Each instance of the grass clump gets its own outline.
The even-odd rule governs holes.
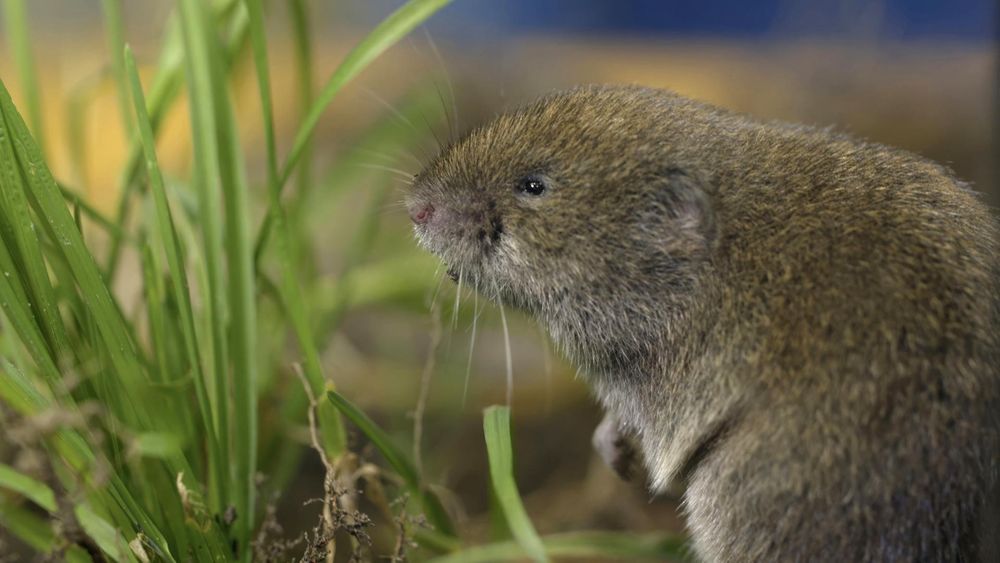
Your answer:
[[[249,560],[251,543],[264,511],[258,497],[260,369],[259,344],[261,254],[254,255],[254,239],[266,240],[252,224],[250,188],[227,78],[248,36],[253,47],[267,134],[269,221],[275,224],[281,283],[277,292],[301,348],[311,391],[321,393],[327,386],[304,303],[293,235],[279,197],[282,185],[302,161],[313,129],[341,86],[447,1],[412,0],[393,14],[345,58],[312,106],[280,173],[274,136],[261,2],[182,0],[147,100],[131,53],[124,49],[119,2],[105,1],[109,38],[126,124],[134,123],[136,143],[123,171],[122,201],[117,217],[95,222],[106,227],[111,243],[104,268],[82,237],[80,206],[67,207],[66,191],[50,174],[41,147],[0,82],[0,270],[0,297],[4,314],[1,341],[7,360],[0,381],[0,399],[16,419],[35,425],[59,412],[68,417],[17,446],[43,460],[46,467],[29,472],[3,466],[0,485],[18,495],[0,497],[0,522],[38,551],[72,553],[118,560]],[[193,148],[192,173],[184,188],[197,199],[193,210],[178,217],[158,162],[154,140],[165,110],[185,91],[189,100]],[[38,92],[28,51],[23,2],[5,2],[25,95],[36,133],[41,131]],[[142,262],[144,304],[140,312],[127,309],[109,288],[121,269],[122,250],[136,251]],[[324,449],[334,458],[345,452],[343,429],[331,404],[320,406]],[[150,227],[126,233],[128,211],[150,199],[156,215]],[[61,536],[51,522],[76,523],[84,543]],[[269,357],[262,365],[271,370],[286,359]],[[35,511],[27,510],[18,497],[29,499]]]
[[[129,561],[332,560],[336,552],[360,559],[376,557],[371,546],[380,522],[395,531],[391,557],[468,561],[568,556],[663,557],[676,549],[657,540],[596,532],[539,537],[527,516],[514,483],[508,409],[487,411],[486,434],[494,491],[514,541],[466,547],[438,489],[432,488],[416,462],[366,414],[335,390],[321,360],[322,347],[351,307],[376,303],[419,303],[433,281],[412,279],[431,259],[410,254],[364,264],[386,190],[374,192],[337,278],[319,279],[309,261],[308,209],[330,204],[351,180],[352,151],[331,166],[323,195],[314,190],[311,139],[324,111],[349,81],[449,0],[409,0],[360,41],[313,96],[308,4],[297,0],[289,3],[303,111],[289,152],[282,158],[277,147],[263,0],[178,0],[152,79],[145,88],[122,26],[121,0],[103,0],[110,65],[130,146],[119,180],[120,200],[112,217],[104,215],[51,175],[42,143],[42,114],[22,0],[2,0],[26,110],[27,123],[0,79],[0,424],[7,438],[0,467],[0,528],[39,554],[71,561]],[[288,438],[303,423],[327,473],[317,493],[322,519],[302,537],[286,537],[270,494],[287,486],[303,457],[303,444]],[[265,177],[263,190],[252,187],[229,82],[242,56],[252,55],[264,133]],[[167,112],[186,96],[193,143],[190,176],[171,179],[160,166],[156,144]],[[382,124],[372,128],[356,146],[358,151],[409,143],[414,135]],[[376,467],[347,449],[345,418],[367,438],[386,464]],[[138,301],[125,303],[113,289],[116,280],[129,275],[142,278]],[[397,113],[420,112],[424,97],[418,92]],[[296,342],[294,358],[279,344],[288,333]],[[263,406],[280,387],[281,405]],[[295,176],[300,189],[283,193]]]

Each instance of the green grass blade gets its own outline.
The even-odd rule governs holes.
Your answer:
[[[51,519],[43,517],[28,509],[8,503],[0,502],[0,528],[8,531],[27,545],[41,554],[52,554],[57,547],[55,535],[52,529]],[[67,547],[65,552],[61,554],[68,563],[90,563],[92,560],[83,549],[75,545]]]
[[[134,437],[129,444],[135,454],[148,457],[166,459],[179,454],[182,448],[182,441],[179,435],[175,433],[157,432],[150,432],[140,434]]]
[[[0,237],[0,266],[3,270],[4,275],[0,276],[0,304],[8,320],[31,356],[36,365],[50,384],[60,378],[60,373],[55,361],[31,312],[24,289],[20,287],[19,277],[4,242]]]
[[[300,121],[305,119],[307,114],[313,103],[314,95],[314,68],[312,52],[312,38],[309,9],[306,0],[290,0],[288,8],[292,40],[299,99],[297,116]],[[312,143],[308,141],[302,151],[296,182],[297,186],[297,193],[299,198],[305,197],[312,188]],[[296,226],[301,229],[305,226],[299,222]],[[292,217],[297,215],[292,211]]]
[[[118,352],[116,356],[128,355],[131,346],[116,307],[107,288],[96,274],[96,268],[73,218],[65,204],[62,194],[44,163],[40,150],[31,137],[12,102],[4,84],[0,80],[0,113],[6,146],[13,148],[12,155],[22,174],[22,179],[26,184],[26,191],[42,222],[66,258],[89,303],[108,320],[107,332],[108,344]],[[9,153],[4,159],[4,169],[11,163]],[[27,218],[27,209],[17,206],[18,210]],[[123,360],[122,364],[132,368],[138,367]],[[138,374],[140,369],[132,369],[131,374]],[[18,190],[4,190],[5,194]],[[35,272],[38,277],[45,272]]]
[[[27,293],[24,287],[21,278],[21,274],[1,236],[0,237],[0,269],[10,286],[12,292],[6,295],[13,295],[14,303],[27,306],[28,301]],[[4,303],[4,309],[8,304]],[[32,318],[29,314],[28,318]]]
[[[60,184],[59,188],[62,193],[65,200],[69,203],[80,208],[81,213],[110,235],[131,241],[131,237],[102,213],[95,208],[75,193],[72,189]]]
[[[5,29],[19,76],[21,89],[24,95],[32,131],[37,139],[39,147],[45,147],[45,135],[41,103],[34,61],[31,50],[31,40],[28,34],[29,27],[27,19],[26,4],[24,0],[3,0]]]
[[[306,312],[301,286],[295,272],[298,253],[286,213],[281,202],[278,180],[278,165],[266,41],[263,17],[263,8],[260,0],[246,0],[250,23],[252,45],[263,114],[268,169],[269,215],[274,219],[281,263],[281,282],[279,292],[289,314],[291,322],[304,357],[304,370],[314,395],[320,395],[328,383],[323,373],[319,354]],[[327,455],[337,457],[346,449],[346,439],[340,419],[326,402],[318,406],[324,445]]]
[[[225,82],[220,80],[222,63],[219,57],[214,62],[214,101],[219,119],[218,139],[223,198],[226,215],[225,225],[229,307],[232,317],[228,328],[231,343],[233,415],[235,482],[239,496],[235,503],[238,512],[246,517],[237,519],[237,527],[243,544],[241,554],[248,560],[255,515],[258,435],[257,372],[257,331],[256,288],[252,254],[253,237],[250,225],[249,190],[232,104],[227,95]],[[218,50],[214,47],[210,54],[219,55]]]
[[[423,485],[415,465],[403,451],[394,444],[390,437],[361,410],[335,391],[329,390],[326,394],[327,399],[365,435],[382,455],[393,469],[402,479],[412,494],[420,499],[429,522],[434,525],[437,531],[454,537],[454,526],[437,496]]]
[[[300,126],[280,176],[281,184],[285,182],[300,159],[311,135],[326,108],[343,86],[349,82],[375,59],[441,8],[448,4],[452,0],[411,0],[391,14],[370,33],[348,54],[329,79]]]
[[[149,327],[150,343],[156,363],[156,370],[157,376],[153,379],[160,384],[165,383],[168,376],[172,371],[173,365],[171,361],[175,356],[171,354],[170,339],[168,335],[166,312],[164,305],[166,291],[162,277],[163,268],[159,266],[157,258],[149,244],[142,246],[142,256],[143,286]]]
[[[49,512],[54,512],[57,508],[54,494],[47,485],[19,472],[7,465],[0,463],[0,488],[11,490],[23,496]]]
[[[39,553],[50,554],[55,547],[55,537],[50,519],[40,516],[31,509],[22,507],[8,501],[9,502],[0,502],[0,528],[8,532]],[[90,557],[85,557],[77,560],[91,562]]]
[[[229,356],[225,321],[229,316],[226,303],[223,269],[226,260],[223,245],[223,215],[216,127],[217,123],[216,109],[213,100],[212,70],[209,59],[211,48],[209,30],[204,28],[203,3],[185,0],[180,3],[181,27],[183,38],[193,140],[194,163],[192,181],[198,196],[199,214],[203,237],[204,259],[208,289],[208,309],[206,313],[211,334],[212,381],[214,422],[217,435],[221,437],[231,437],[228,429],[230,417],[228,375]],[[226,487],[213,488],[212,507],[221,511],[228,502],[239,502],[239,514],[248,515],[242,480],[229,478]],[[234,464],[228,462],[225,467],[229,471],[234,470]]]
[[[356,229],[351,241],[347,245],[348,251],[336,279],[345,280],[352,277],[356,267],[369,252],[376,233],[388,185],[378,188],[361,214],[360,224]],[[356,284],[344,283],[337,285],[332,297],[317,307],[314,299],[307,300],[315,309],[323,313],[313,322],[315,328],[310,330],[308,324],[297,330],[303,340],[314,342],[316,346],[329,341],[329,337],[340,325],[348,310]],[[335,410],[328,402],[321,402],[318,407],[318,417],[326,440],[333,438],[337,446],[327,448],[328,453],[343,449],[343,442],[340,419]],[[283,420],[295,421],[301,419],[301,413],[307,408],[307,397],[303,390],[295,386],[285,398],[281,410]],[[287,479],[298,464],[293,451],[299,445],[285,441],[279,445],[278,459],[283,460],[273,474],[277,484]],[[316,351],[316,374],[310,374],[308,364],[305,369],[315,396],[321,395],[323,387],[323,376],[318,370],[318,354]],[[288,318],[292,318],[294,323],[303,323],[307,321],[304,311],[292,313],[290,304],[282,308]],[[281,251],[282,264],[289,272],[296,252]],[[405,271],[393,281],[399,286],[399,280],[414,278],[412,271]],[[282,227],[277,227],[276,244],[282,248]],[[285,305],[285,299],[279,295],[280,305]],[[325,430],[334,426],[336,433]],[[301,302],[302,298],[295,294],[294,299]],[[422,304],[426,291],[419,298]],[[283,211],[286,217],[291,214]],[[301,304],[295,308],[302,309]],[[287,238],[292,236],[289,231]]]
[[[115,412],[115,420],[120,420],[129,428],[152,430],[166,420],[136,406],[154,401],[145,378],[145,370],[137,355],[126,324],[81,236],[74,219],[67,208],[63,196],[44,163],[40,150],[34,142],[4,86],[0,80],[0,116],[4,131],[9,133],[22,174],[27,183],[27,194],[40,223],[67,265],[82,301],[93,318],[102,348],[113,368],[107,376],[114,376],[116,393],[128,401],[121,401],[122,412]],[[115,477],[112,485],[94,492],[103,498],[101,505],[108,510],[117,509],[122,515],[115,518],[115,524],[126,533],[135,534],[135,525],[140,525],[166,553],[162,535],[157,530],[157,526],[134,500],[125,485]],[[57,451],[75,471],[86,473],[95,456],[77,434],[63,433],[56,437]],[[183,460],[173,458],[170,463],[175,467],[184,467]],[[30,389],[30,385],[20,385],[22,390]],[[22,393],[21,399],[33,399]],[[6,377],[4,382],[11,383],[11,377]],[[114,495],[115,500],[111,501],[108,495]]]
[[[457,536],[445,534],[426,528],[417,528],[412,530],[413,540],[422,547],[433,553],[442,554],[454,553],[460,551],[462,547],[461,541]]]
[[[510,408],[501,406],[491,406],[484,411],[484,431],[489,459],[490,473],[493,488],[514,538],[523,549],[527,556],[536,561],[548,561],[544,546],[526,512],[517,489],[513,473],[513,451],[510,432]]]
[[[83,300],[98,322],[99,331],[115,370],[123,385],[136,395],[142,395],[141,390],[144,386],[143,370],[125,322],[92,257],[85,245],[74,219],[65,204],[62,194],[45,164],[40,151],[15,108],[5,87],[0,80],[0,118],[14,148],[14,153],[27,185],[27,195],[40,220],[41,224],[64,257],[72,272]],[[131,406],[125,414],[133,418],[149,418]]]
[[[292,215],[297,217],[301,227],[324,225],[336,210],[344,195],[370,175],[386,172],[376,172],[363,165],[371,160],[373,154],[384,154],[403,153],[419,145],[429,133],[413,127],[409,123],[421,121],[426,114],[434,114],[440,103],[436,88],[421,86],[404,97],[393,101],[397,111],[384,114],[358,138],[352,139],[348,147],[324,172],[316,187],[310,191],[298,192],[295,199],[290,200]],[[434,127],[435,123],[430,122],[428,128]]]
[[[292,147],[279,176],[279,188],[284,186],[307,148],[308,143],[326,108],[341,89],[374,60],[408,33],[452,0],[410,0],[386,18],[347,55],[330,77],[298,129]],[[255,245],[255,260],[259,261],[271,227],[270,220],[264,220]]]
[[[335,391],[330,391],[326,394],[329,401],[333,403],[372,443],[393,469],[404,481],[411,488],[419,488],[420,478],[416,467],[403,450],[397,447],[386,433],[359,408]]]
[[[427,313],[426,297],[434,288],[437,282],[433,276],[440,263],[432,256],[414,253],[387,258],[357,267],[345,276],[338,278],[323,278],[313,289],[310,299],[320,310],[329,311],[343,301],[343,307],[350,309],[376,305],[388,305],[418,313]]]
[[[135,131],[132,121],[132,113],[130,109],[127,80],[125,69],[125,62],[123,56],[125,44],[122,16],[122,0],[102,0],[102,4],[105,18],[105,30],[112,67],[116,85],[117,94],[122,121],[123,131],[130,132]]]
[[[73,183],[86,192],[88,171],[88,151],[90,147],[86,140],[87,126],[87,112],[95,97],[96,90],[101,84],[101,74],[97,74],[82,82],[70,90],[67,96],[66,103],[65,132],[69,163]]]
[[[249,544],[255,512],[257,444],[257,423],[256,300],[249,220],[248,190],[233,110],[224,79],[226,65],[206,7],[199,0],[183,0],[180,5],[192,91],[192,114],[198,146],[195,159],[202,171],[203,186],[211,185],[217,177],[224,203],[225,255],[229,281],[225,293],[229,298],[229,312],[228,335],[231,343],[233,415],[233,499],[239,517],[236,522],[241,557],[249,558]],[[212,222],[221,219],[221,215],[208,218]]]
[[[167,26],[166,38],[161,49],[156,74],[148,93],[148,104],[150,119],[155,137],[166,114],[176,100],[183,84],[186,69],[183,53],[183,36],[173,17],[169,19]],[[119,183],[119,199],[114,221],[120,225],[125,225],[128,219],[133,195],[141,186],[138,177],[142,168],[142,149],[135,139],[129,151],[128,159]],[[247,18],[235,18],[236,29],[226,46],[225,59],[232,61],[245,45]],[[104,272],[107,279],[113,279],[119,263],[123,239],[113,236]],[[213,11],[220,24],[232,18],[239,0],[226,0],[215,4]]]
[[[110,482],[96,482],[92,471],[99,456],[91,450],[90,446],[76,430],[65,428],[56,431],[46,442],[74,475],[68,481],[77,487],[81,479],[91,493],[90,500],[117,512],[114,522],[123,533],[136,533],[136,527],[143,530],[166,560],[173,561],[166,549],[167,541],[146,511],[138,505],[118,474],[112,472],[109,477]],[[42,395],[30,379],[15,366],[3,361],[0,376],[0,398],[22,416],[31,417],[43,412],[51,412],[56,407],[50,398]],[[69,405],[60,405],[64,410]]]
[[[76,505],[74,512],[76,517],[85,533],[92,538],[99,548],[115,561],[139,561],[128,546],[127,542],[118,529],[98,514],[87,504]]]
[[[56,305],[54,292],[46,267],[37,233],[32,222],[27,193],[27,180],[23,174],[24,168],[15,151],[16,134],[11,127],[0,124],[0,180],[5,188],[0,191],[0,234],[4,237],[9,253],[18,269],[27,292],[28,304],[45,337],[55,364],[60,365],[59,357],[69,351],[68,340]]]
[[[277,169],[278,165],[273,113],[273,108],[267,52],[266,34],[265,30],[263,8],[261,0],[244,0],[250,23],[250,35],[261,103],[266,148],[269,191],[272,195],[272,205],[274,188],[277,178]]]
[[[130,50],[125,46],[125,62],[147,170],[155,205],[158,225],[168,264],[174,301],[179,304],[179,310],[182,336],[188,364],[192,370],[202,423],[209,452],[209,464],[213,472],[212,488],[222,489],[227,481],[222,470],[228,466],[228,457],[221,445],[221,427],[212,423],[221,419],[225,412],[213,414],[214,410],[209,400],[208,379],[203,369],[201,354],[195,327],[189,285],[183,261],[181,245],[166,196],[163,179],[156,155],[152,129],[134,58]]]
[[[168,21],[167,27],[153,84],[150,90],[148,111],[155,137],[162,117],[180,92],[184,70],[181,54],[181,36],[175,20],[172,16]],[[142,148],[138,140],[134,139],[129,151],[127,161],[118,183],[118,204],[114,216],[114,223],[123,226],[127,224],[134,192],[139,189],[140,184],[137,180],[141,169]],[[117,269],[124,240],[119,236],[112,236],[104,271],[107,280],[113,280]]]

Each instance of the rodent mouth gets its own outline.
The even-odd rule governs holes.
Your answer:
[[[503,274],[504,268],[488,259],[484,260],[464,261],[460,260],[453,262],[449,259],[442,258],[443,263],[447,277],[460,288],[468,288],[482,295],[498,304],[509,306],[528,311],[537,312],[537,308],[528,294],[517,291],[509,278]]]
[[[505,261],[503,242],[506,236],[502,223],[497,217],[488,221],[483,217],[463,210],[456,211],[444,204],[436,204],[433,216],[428,220],[422,222],[414,221],[414,233],[420,246],[440,258],[447,276],[456,284],[480,290],[485,289],[487,293],[495,293],[492,287],[503,280],[494,277],[505,269],[501,266]]]
[[[416,224],[414,229],[419,245],[441,259],[448,277],[454,282],[460,284],[488,278],[489,264],[496,259],[499,248],[499,236],[487,237],[480,236],[478,231],[461,224],[432,225],[428,224]]]

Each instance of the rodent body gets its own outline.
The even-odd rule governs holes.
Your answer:
[[[656,491],[678,478],[688,484],[683,503],[696,553],[706,561],[955,561],[984,559],[985,537],[1000,533],[981,524],[996,474],[1000,409],[1000,296],[996,222],[974,194],[942,167],[906,152],[807,127],[760,122],[659,90],[612,86],[582,88],[549,96],[484,125],[447,149],[418,176],[409,203],[419,240],[485,295],[533,314],[586,377],[603,406],[637,445]]]

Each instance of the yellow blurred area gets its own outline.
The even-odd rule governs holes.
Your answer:
[[[444,46],[446,69],[434,58],[428,44],[415,39],[390,51],[333,102],[317,133],[317,139],[341,139],[385,111],[381,99],[390,103],[431,74],[441,83],[447,73],[455,83],[463,113],[459,129],[471,127],[480,118],[545,91],[587,82],[637,83],[672,89],[686,95],[757,116],[834,127],[878,141],[898,145],[953,165],[961,176],[993,195],[994,180],[989,157],[991,90],[994,57],[989,46],[939,44],[869,45],[805,42],[750,44],[714,41],[655,42],[563,39],[522,41],[495,52],[503,64],[485,68],[474,53],[464,53],[459,45]],[[47,153],[56,177],[81,190],[97,208],[108,213],[114,207],[127,145],[103,37],[68,39],[55,50],[48,45],[36,49]],[[279,143],[291,138],[300,113],[291,44],[273,40],[270,57]],[[160,162],[168,175],[183,177],[190,162],[190,131],[184,94],[166,115],[158,140]],[[262,129],[252,64],[244,57],[231,83],[244,145],[250,155],[260,154]],[[319,41],[315,49],[317,90],[353,43],[353,37]],[[22,112],[24,107],[15,69],[6,53],[0,52],[0,71]],[[155,65],[152,46],[138,51],[144,83],[148,88]],[[78,119],[83,160],[75,163],[71,149],[71,130]]]
[[[76,41],[53,52],[42,47],[34,52],[43,114],[45,151],[51,168],[57,179],[78,190],[100,211],[110,214],[115,208],[120,187],[120,174],[128,155],[130,137],[123,127],[117,87],[110,69],[106,46],[101,38],[87,41]],[[336,100],[319,126],[319,138],[326,131],[335,129],[339,135],[354,132],[385,111],[381,99],[391,100],[418,84],[420,72],[412,72],[422,64],[406,53],[386,57],[376,65],[360,88],[349,85],[341,95],[348,103]],[[229,83],[237,121],[251,169],[263,169],[254,165],[254,154],[263,159],[263,131],[256,79],[249,56],[243,56]],[[297,78],[289,43],[277,42],[271,53],[270,67],[275,120],[280,146],[293,137],[302,112],[298,98]],[[157,136],[158,155],[164,175],[185,178],[190,165],[191,135],[186,92],[183,88],[166,115]],[[341,41],[317,46],[314,61],[317,77],[316,92],[354,42],[352,37]],[[0,51],[0,74],[25,118],[27,114],[18,73],[6,52]],[[156,70],[156,60],[144,59],[139,49],[140,73],[147,96]],[[81,161],[74,156],[73,128],[78,127]]]
[[[46,51],[35,52],[44,128],[44,148],[50,168],[57,179],[76,189],[101,211],[108,213],[114,208],[119,187],[119,175],[127,156],[128,139],[123,128],[116,86],[107,66],[107,55],[101,43],[96,41],[75,46],[72,50],[72,61]],[[166,172],[178,174],[184,171],[188,157],[190,138],[185,102],[181,100],[164,121],[158,143],[160,160]],[[23,117],[28,118],[19,77],[11,61],[4,57],[0,61],[0,73]],[[78,119],[83,160],[74,159],[71,143],[74,118]],[[143,68],[144,81],[149,73]]]

